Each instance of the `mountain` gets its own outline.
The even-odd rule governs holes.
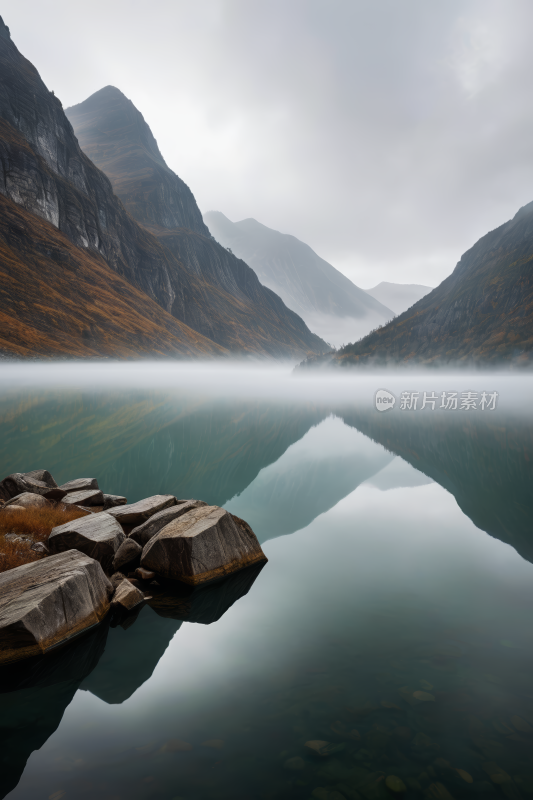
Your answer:
[[[240,299],[190,271],[159,241],[128,214],[107,177],[83,153],[59,100],[45,86],[36,69],[18,51],[0,17],[0,193],[6,200],[12,217],[4,231],[0,278],[8,293],[8,307],[2,306],[2,352],[20,355],[138,355],[175,354],[214,355],[227,350],[261,356],[285,357],[324,350],[324,345],[272,292],[271,305],[260,306],[248,297]],[[94,287],[89,293],[89,308],[80,311],[81,321],[76,325],[77,305],[83,307],[94,269]],[[132,300],[131,319],[120,341],[114,342]],[[17,279],[16,258],[25,266],[24,281]],[[79,281],[75,265],[84,262]],[[14,205],[21,211],[17,223]],[[71,270],[65,259],[73,259]],[[182,325],[170,322],[169,315]]]
[[[385,282],[381,282],[379,285],[365,291],[370,295],[389,308],[396,314],[401,314],[432,290],[432,287],[415,284],[400,284]]]
[[[131,216],[155,237],[167,254],[186,268],[192,282],[201,281],[206,290],[203,297],[184,298],[183,304],[173,313],[189,325],[220,344],[234,351],[244,351],[289,357],[300,351],[324,352],[328,348],[279,297],[261,284],[253,270],[212,238],[206,227],[191,190],[166,164],[148,125],[133,103],[115,87],[106,86],[81,103],[66,110],[66,115],[72,124],[82,150],[108,177],[115,192]]]
[[[20,357],[91,358],[105,356],[113,358],[164,357],[214,357],[230,353],[174,318],[143,292],[108,267],[103,258],[94,252],[77,247],[53,225],[0,194],[0,272],[2,284],[2,305],[0,309],[0,355]]]
[[[496,366],[508,362],[523,365],[531,363],[533,352],[533,202],[520,209],[513,219],[483,237],[463,255],[451,275],[437,287],[389,324],[339,351],[332,359],[336,365],[377,364],[483,364]],[[309,359],[309,366],[318,361]]]
[[[301,316],[312,329],[337,346],[344,341],[351,341],[392,318],[395,314],[379,300],[371,297],[313,251],[310,247],[293,236],[271,229],[251,218],[234,223],[219,211],[209,211],[204,216],[204,220],[215,237],[224,247],[228,247],[254,269],[262,283],[278,294],[288,306]]]

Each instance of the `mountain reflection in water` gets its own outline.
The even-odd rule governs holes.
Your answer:
[[[365,402],[346,403],[346,395],[302,392],[299,397],[215,396],[210,390],[90,391],[85,389],[13,391],[0,398],[2,473],[46,466],[58,480],[96,475],[105,491],[125,493],[131,501],[153,493],[170,492],[224,505],[250,523],[264,543],[269,562],[261,573],[250,569],[200,591],[161,595],[120,627],[103,626],[61,650],[1,672],[2,795],[24,800],[35,797],[116,798],[308,798],[319,788],[348,799],[389,796],[382,778],[392,772],[406,784],[405,797],[525,796],[533,791],[533,772],[528,766],[533,724],[533,640],[530,631],[533,579],[528,561],[533,561],[533,433],[528,414],[505,407],[489,415],[375,412],[370,391]],[[340,747],[329,759],[316,756],[304,746],[307,740],[324,740]]]

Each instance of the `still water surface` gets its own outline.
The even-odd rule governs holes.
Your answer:
[[[292,798],[330,800],[392,797],[394,785],[407,798],[525,797],[533,794],[533,441],[531,406],[533,382],[528,376],[413,374],[293,378],[288,370],[162,365],[65,365],[54,367],[37,365],[1,367],[0,418],[1,475],[47,467],[59,483],[75,477],[97,477],[104,491],[126,495],[130,502],[160,492],[204,499],[245,518],[257,532],[269,561],[261,571],[246,572],[170,608],[145,606],[129,627],[101,628],[69,647],[26,668],[0,676],[1,795],[18,800],[127,800]],[[384,387],[400,398],[401,391],[499,391],[495,411],[405,410],[375,411],[374,392]],[[328,742],[322,756],[305,745],[309,741]]]

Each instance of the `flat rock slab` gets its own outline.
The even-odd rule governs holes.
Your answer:
[[[48,472],[44,470],[39,470],[32,473],[15,473],[3,479],[0,483],[0,499],[8,500],[19,494],[27,492],[37,494],[52,500],[61,500],[66,494],[62,489],[58,488]],[[38,475],[46,479],[42,481],[33,475]]]
[[[33,493],[25,492],[16,496],[7,502],[4,507],[9,508],[13,505],[17,505],[26,508],[38,508],[51,507],[52,503],[44,497]]]
[[[256,563],[267,560],[254,533],[248,525],[235,520],[225,509],[215,506],[204,506],[192,510],[171,522],[152,538],[144,548],[141,560],[141,567],[156,572],[158,576],[172,580],[176,580],[192,585],[198,585],[219,578]]]
[[[190,500],[186,501],[178,501],[177,505],[166,508],[156,513],[141,525],[135,528],[130,532],[128,537],[144,547],[152,537],[156,535],[160,530],[173,520],[187,513],[192,509],[202,506],[207,506],[206,502],[195,500]]]
[[[76,491],[69,492],[61,501],[66,505],[100,506],[103,506],[104,501],[103,498],[103,493],[97,489],[88,489],[90,490]]]
[[[144,595],[142,591],[131,583],[126,577],[125,579],[118,584],[114,597],[113,595],[112,604],[114,606],[120,606],[127,610],[131,610],[144,601]]]
[[[105,512],[101,512],[66,523],[53,529],[48,539],[47,545],[51,553],[57,553],[75,549],[98,561],[106,570],[110,567],[116,552],[124,540],[125,536],[120,525],[115,519]]]
[[[106,513],[110,514],[122,524],[135,524],[139,525],[158,512],[169,507],[176,505],[177,501],[175,497],[171,495],[156,495],[144,499],[136,503],[117,507],[108,510]]]
[[[7,663],[31,656],[43,654],[52,648],[69,640],[99,623],[109,610],[112,587],[98,562],[76,550],[71,550],[0,573],[0,664]]]
[[[112,495],[103,493],[104,502],[103,506],[103,510],[107,510],[114,507],[118,506],[127,505],[127,498],[122,496]]]
[[[91,490],[99,490],[98,482],[96,478],[79,478],[67,482],[59,487],[61,489],[67,493]]]

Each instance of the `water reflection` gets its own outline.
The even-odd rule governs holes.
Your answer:
[[[14,786],[32,750],[25,773],[11,798],[119,799],[274,798],[357,800],[392,796],[384,781],[391,774],[403,783],[405,798],[525,797],[533,792],[530,754],[533,731],[531,534],[533,435],[528,418],[501,412],[488,416],[377,414],[369,402],[347,405],[345,397],[300,398],[212,397],[209,392],[149,391],[47,394],[4,402],[0,440],[8,472],[21,466],[49,467],[59,480],[95,473],[106,488],[136,498],[155,491],[173,491],[223,504],[249,521],[262,538],[269,561],[260,575],[243,572],[223,585],[177,596],[160,595],[128,626],[98,630],[102,639],[77,643],[79,667],[29,673],[0,694],[0,712],[5,738],[4,793]],[[324,756],[305,745],[316,740],[330,743]]]

